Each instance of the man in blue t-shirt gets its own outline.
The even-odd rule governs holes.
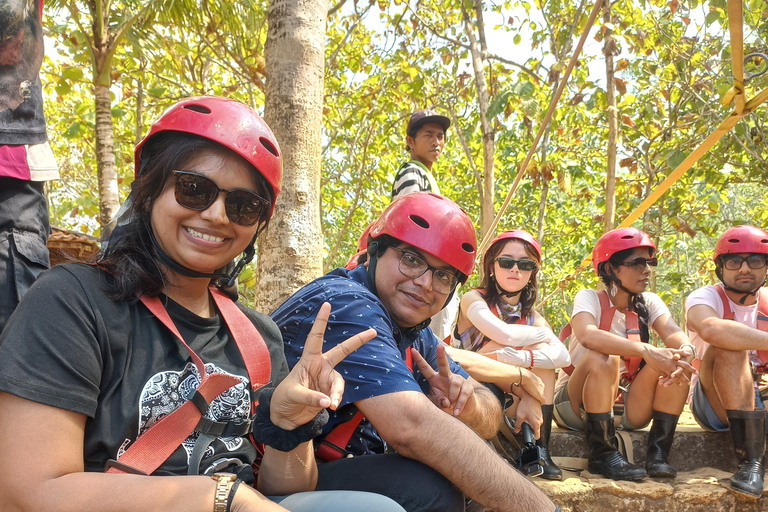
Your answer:
[[[317,454],[332,453],[320,467],[317,490],[352,489],[381,493],[397,500],[407,511],[464,511],[464,495],[499,512],[516,510],[551,511],[556,508],[544,494],[506,463],[481,439],[493,437],[501,419],[501,404],[491,391],[471,378],[445,354],[445,350],[427,326],[431,316],[444,307],[457,288],[472,272],[476,250],[475,229],[466,214],[448,198],[420,191],[393,202],[371,228],[366,261],[353,270],[337,269],[300,289],[271,315],[282,331],[288,366],[296,364],[318,308],[326,301],[333,307],[324,339],[325,350],[370,327],[376,329],[377,337],[350,355],[335,368],[345,379],[345,392],[336,413],[332,412]],[[366,417],[359,424],[348,421],[359,411]],[[337,427],[351,432],[339,438]]]

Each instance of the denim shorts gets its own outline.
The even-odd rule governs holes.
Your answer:
[[[729,427],[722,422],[713,409],[708,399],[701,386],[700,380],[697,380],[693,389],[691,409],[695,420],[702,429],[712,432],[719,432],[728,431]],[[755,395],[755,407],[759,409],[766,409],[756,386],[754,389]],[[766,425],[766,432],[768,432],[768,422]]]

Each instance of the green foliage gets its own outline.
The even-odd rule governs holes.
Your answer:
[[[583,260],[602,231],[607,129],[606,95],[603,59],[595,53],[609,27],[616,38],[616,84],[620,126],[616,212],[620,222],[731,112],[719,102],[731,86],[725,0],[683,2],[647,1],[613,3],[611,23],[596,27],[555,112],[543,152],[538,151],[498,228],[539,230],[539,207],[544,200],[542,297],[552,292]],[[408,155],[405,149],[405,126],[412,111],[429,106],[453,115],[445,152],[434,168],[442,193],[458,202],[479,225],[480,197],[474,169],[483,172],[481,121],[461,1],[408,1],[343,3],[329,16],[326,55],[321,219],[325,237],[325,269],[343,265],[355,251],[359,234],[389,203],[392,176]],[[113,60],[113,113],[122,198],[133,179],[132,149],[152,120],[177,99],[194,94],[217,94],[237,98],[259,109],[263,103],[266,3],[249,1],[237,3],[162,2],[153,18],[126,35]],[[661,261],[653,284],[681,322],[683,298],[691,289],[713,280],[709,254],[722,227],[742,222],[768,226],[765,187],[768,177],[766,106],[749,115],[637,222],[659,244]],[[498,210],[518,172],[587,18],[577,2],[563,0],[505,1],[484,4],[485,33],[491,34],[483,67],[492,103],[486,115],[494,129],[496,182],[494,201]],[[43,77],[50,134],[64,177],[51,185],[52,216],[58,224],[90,232],[97,230],[93,104],[90,87],[92,68],[85,35],[67,15],[54,12],[48,20],[56,54],[46,57]],[[580,288],[597,286],[590,268],[552,297],[543,311],[555,329],[567,322],[573,297]],[[748,0],[745,12],[745,50],[766,52],[763,37],[768,31],[765,0]],[[255,284],[250,267],[240,279],[247,300],[252,296]],[[765,76],[747,84],[748,97],[768,84]],[[479,33],[473,3],[464,2],[477,37]],[[466,140],[468,151],[463,150],[459,134]]]

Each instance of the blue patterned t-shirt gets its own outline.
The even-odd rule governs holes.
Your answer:
[[[404,391],[429,392],[429,384],[417,367],[411,372],[405,364],[406,349],[412,345],[433,367],[437,369],[437,347],[440,343],[429,328],[414,332],[404,333],[394,322],[380,300],[370,291],[365,267],[361,265],[354,270],[336,269],[310,283],[295,293],[271,315],[282,333],[286,358],[291,368],[297,363],[320,306],[328,301],[332,308],[324,340],[324,352],[352,336],[369,328],[377,329],[377,337],[349,355],[335,367],[345,380],[345,391],[337,412],[330,411],[330,419],[323,431],[324,435],[341,423],[350,419],[357,411],[354,402],[381,395]],[[353,454],[383,453],[387,446],[372,426],[363,421],[346,449]],[[468,374],[456,363],[449,358],[451,371],[468,379]]]

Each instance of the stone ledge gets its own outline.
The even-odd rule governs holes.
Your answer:
[[[554,482],[536,478],[532,480],[565,512],[603,512],[607,510],[632,510],[652,512],[690,512],[697,511],[718,512],[722,511],[757,512],[768,512],[768,500],[764,497],[758,500],[746,498],[732,492],[727,484],[732,473],[712,468],[701,468],[694,471],[682,471],[674,480],[650,479],[639,482],[617,482],[583,471],[579,474],[574,472],[564,472],[564,481]]]

